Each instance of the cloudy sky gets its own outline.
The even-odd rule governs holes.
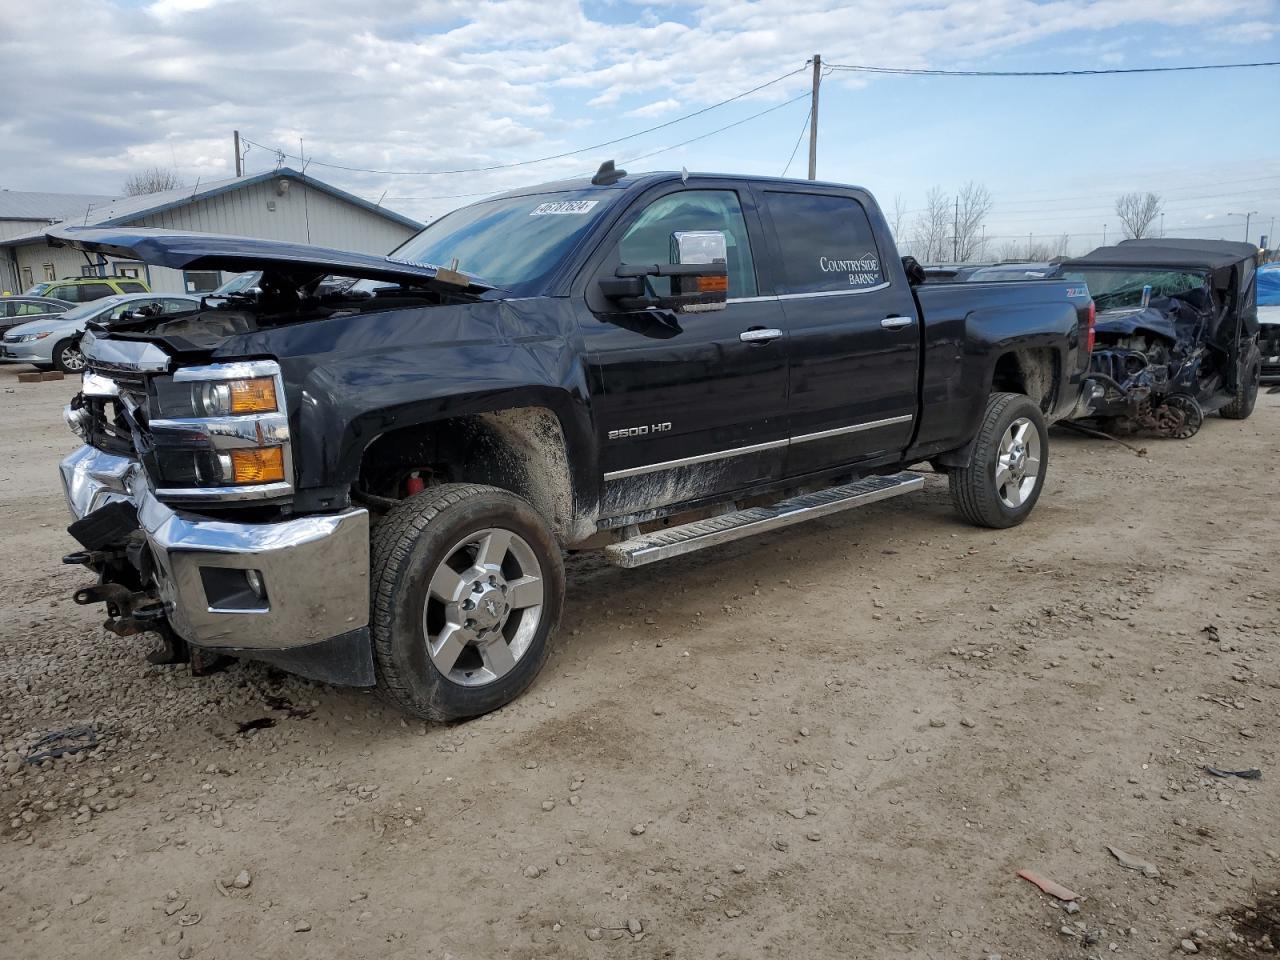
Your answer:
[[[633,170],[680,169],[783,174],[808,116],[806,60],[817,51],[826,63],[984,70],[1060,70],[1280,60],[1280,0],[986,0],[835,3],[830,0],[658,0],[654,2],[551,0],[268,0],[0,0],[0,188],[115,194],[128,174],[149,166],[174,167],[186,184],[231,176],[233,128],[252,141],[245,159],[249,173],[310,158],[309,173],[423,220],[439,215],[477,195],[590,171],[613,157]],[[970,179],[985,183],[996,201],[986,231],[996,241],[1069,233],[1077,251],[1116,237],[1115,195],[1126,190],[1156,190],[1166,197],[1166,232],[1243,238],[1245,211],[1256,211],[1252,240],[1280,213],[1280,124],[1275,120],[1280,68],[1251,70],[1074,78],[925,78],[833,72],[822,82],[819,177],[862,184],[876,192],[888,213],[899,196],[905,231],[931,185],[950,191]],[[793,72],[755,94],[640,136],[630,136]],[[806,174],[806,140],[790,162],[789,175]],[[518,166],[509,164],[571,152],[571,156]],[[573,151],[626,136],[611,147]],[[485,173],[426,174],[485,167]]]

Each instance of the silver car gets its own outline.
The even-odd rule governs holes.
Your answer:
[[[181,294],[169,295],[146,293],[114,296],[79,305],[60,314],[48,315],[8,330],[0,343],[0,362],[32,364],[43,370],[56,369],[70,373],[82,371],[84,360],[79,349],[79,342],[88,322],[118,320],[124,313],[145,311],[149,313],[176,314],[188,312],[200,308],[200,298]]]

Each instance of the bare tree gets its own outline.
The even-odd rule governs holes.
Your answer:
[[[1036,240],[1035,235],[1029,235],[1025,241],[1006,240],[997,248],[996,255],[998,260],[1012,262],[1048,262],[1069,256],[1070,235],[1063,234],[1049,241]]]
[[[1122,228],[1126,238],[1137,239],[1152,236],[1151,227],[1162,211],[1162,198],[1154,192],[1141,193],[1137,192],[1127,192],[1116,199],[1116,212],[1122,222]]]
[[[952,225],[949,199],[940,187],[935,186],[927,192],[925,208],[917,215],[913,228],[913,238],[912,245],[918,259],[926,263],[942,262],[950,256],[947,241]]]
[[[894,199],[892,219],[892,231],[896,242],[902,242],[902,231],[906,210],[901,194],[895,194]]]
[[[999,261],[1017,261],[1022,259],[1025,253],[1027,248],[1016,241],[1010,240],[1006,240],[996,249],[996,259]]]
[[[990,193],[984,185],[970,181],[959,190],[953,214],[954,245],[953,249],[956,259],[962,263],[980,258],[985,241],[983,227],[992,205]]]
[[[124,185],[124,191],[127,196],[136,196],[156,193],[180,187],[184,185],[176,171],[172,169],[157,167],[153,167],[129,176]]]

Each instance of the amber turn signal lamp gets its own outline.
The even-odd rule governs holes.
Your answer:
[[[285,481],[282,446],[272,447],[235,449],[230,452],[232,480],[234,484],[249,484]]]
[[[269,377],[257,377],[259,378],[230,381],[230,409],[232,414],[246,414],[268,412],[273,412],[278,409],[274,378]]]

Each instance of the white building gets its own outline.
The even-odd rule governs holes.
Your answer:
[[[207,183],[146,195],[122,198],[0,190],[0,291],[21,292],[40,281],[86,276],[116,275],[145,279],[154,292],[204,292],[216,288],[224,278],[216,271],[181,271],[48,246],[46,234],[51,225],[155,227],[178,231],[211,233],[307,243],[361,253],[386,254],[423,227],[418,222],[286,167],[271,172]]]

